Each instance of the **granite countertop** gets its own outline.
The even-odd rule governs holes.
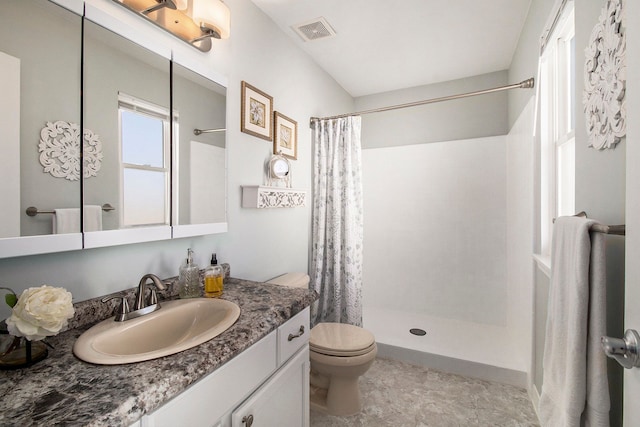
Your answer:
[[[197,381],[233,358],[311,304],[316,298],[315,291],[237,279],[227,278],[222,298],[237,303],[241,310],[240,317],[234,325],[217,337],[203,344],[176,354],[148,361],[123,365],[93,365],[77,359],[71,351],[75,340],[94,323],[112,315],[112,307],[102,303],[80,304],[76,305],[76,316],[70,324],[74,328],[46,340],[53,346],[46,359],[28,368],[11,371],[0,371],[0,426],[43,426],[62,425],[85,426],[128,426],[159,407]],[[175,290],[163,296],[170,298],[175,297]]]

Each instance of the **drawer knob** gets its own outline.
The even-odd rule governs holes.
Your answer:
[[[298,333],[296,334],[289,334],[288,337],[288,341],[292,341],[294,339],[299,337],[303,335],[305,330],[304,325],[301,325]]]
[[[253,423],[254,419],[253,415],[247,415],[249,416],[244,416],[242,419],[242,423],[246,425],[246,427],[251,427]]]

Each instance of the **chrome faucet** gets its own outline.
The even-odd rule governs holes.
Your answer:
[[[129,307],[127,301],[126,296],[123,294],[108,296],[102,299],[103,303],[111,299],[120,298],[121,302],[117,308],[114,320],[120,322],[136,318],[154,312],[161,308],[155,289],[151,288],[148,297],[145,302],[145,294],[149,278],[152,282],[159,290],[165,290],[166,288],[162,281],[155,274],[147,274],[142,277],[139,283],[135,299],[134,311],[129,311]]]

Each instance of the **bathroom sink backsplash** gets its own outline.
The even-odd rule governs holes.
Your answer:
[[[74,303],[75,314],[73,318],[69,320],[66,330],[80,328],[91,325],[114,315],[114,311],[118,303],[115,299],[105,303],[101,301],[107,294],[99,297]],[[159,301],[175,299],[178,295],[178,276],[162,279],[167,288],[163,291],[158,289],[157,292]],[[124,294],[131,304],[135,297],[137,286],[107,295]],[[226,263],[220,264],[224,270],[224,276],[226,280],[230,277],[230,265]],[[200,281],[201,287],[203,287],[204,275],[204,269],[200,271]]]

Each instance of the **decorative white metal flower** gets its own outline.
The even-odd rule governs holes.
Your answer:
[[[601,12],[599,19],[591,34],[589,44],[585,50],[584,85],[583,100],[587,131],[589,135],[589,146],[597,149],[612,148],[626,135],[626,112],[625,99],[626,77],[626,34],[623,26],[624,16],[623,0],[608,0]]]
[[[40,162],[44,168],[44,172],[56,177],[61,177],[73,181],[80,179],[80,145],[79,140],[80,128],[78,124],[61,121],[47,122],[46,126],[42,128],[39,146]],[[84,178],[96,176],[101,167],[101,163],[103,158],[102,145],[98,135],[94,134],[91,130],[85,128],[83,138]]]

